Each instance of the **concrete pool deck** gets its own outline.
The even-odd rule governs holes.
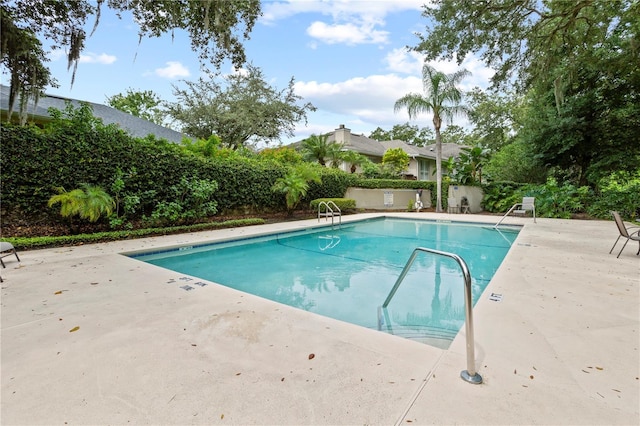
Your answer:
[[[640,259],[636,243],[630,242],[618,260],[608,252],[618,233],[613,221],[508,218],[505,223],[525,225],[505,260],[474,308],[476,368],[485,380],[480,386],[466,383],[458,377],[466,365],[464,329],[447,351],[333,320],[196,279],[134,260],[118,253],[191,244],[317,226],[317,219],[82,246],[19,252],[21,262],[6,257],[1,296],[1,425],[63,424],[273,424],[399,424],[640,424]],[[381,216],[394,216],[495,223],[495,216],[418,213],[345,215],[344,221]],[[502,294],[502,301],[488,300],[491,293]],[[181,288],[189,283],[194,289],[188,292]]]

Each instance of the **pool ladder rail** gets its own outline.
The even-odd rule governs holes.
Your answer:
[[[341,218],[342,214],[340,209],[333,201],[329,200],[330,201],[321,201],[318,206],[318,220],[319,222],[321,217],[325,217],[327,221],[330,216],[332,220],[332,228],[334,225],[334,218],[337,216],[339,219],[339,224],[341,227]],[[322,208],[324,205],[324,211]]]
[[[467,370],[463,370],[460,374],[461,378],[468,383],[477,384],[481,384],[483,379],[475,370],[474,336],[472,295],[471,286],[471,278],[470,273],[465,261],[459,256],[453,253],[446,252],[428,248],[418,247],[412,253],[401,273],[379,311],[387,308],[388,305],[395,294],[398,288],[406,276],[419,252],[425,252],[447,257],[454,259],[459,265],[462,271],[464,279],[465,319],[466,345],[467,357]]]

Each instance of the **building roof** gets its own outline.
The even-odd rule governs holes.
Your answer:
[[[340,127],[328,135],[327,142],[334,142],[343,143],[343,150],[351,150],[367,156],[382,158],[384,154],[388,149],[395,148],[400,148],[413,158],[425,158],[435,160],[436,156],[435,149],[435,145],[429,145],[422,147],[408,144],[401,140],[379,141],[364,136],[351,133],[349,129],[340,124]],[[447,159],[451,157],[458,157],[461,151],[464,146],[452,143],[442,143],[442,158]]]
[[[39,122],[45,122],[51,119],[48,109],[52,107],[62,111],[66,108],[66,102],[71,102],[74,107],[79,107],[82,102],[86,102],[93,110],[93,115],[101,119],[104,124],[114,124],[129,133],[131,136],[143,138],[151,134],[174,143],[180,143],[184,135],[181,133],[108,106],[96,103],[84,101],[52,95],[45,94],[38,100],[37,105],[30,99],[27,105],[27,113],[30,121]],[[0,110],[5,117],[8,111],[9,87],[4,85],[0,85]],[[18,112],[14,110],[13,114],[17,116]],[[16,109],[19,101],[16,101]]]

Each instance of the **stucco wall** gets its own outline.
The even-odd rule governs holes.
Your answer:
[[[409,201],[415,202],[416,191],[411,189],[376,189],[354,188],[352,187],[347,189],[345,197],[355,199],[357,208],[384,210],[407,210]],[[470,209],[470,213],[478,213],[482,212],[481,203],[484,195],[481,188],[477,187],[456,185],[450,185],[447,197],[443,196],[443,205],[446,204],[446,198],[453,197],[457,199],[459,205],[463,196],[466,196],[469,202]],[[425,208],[431,208],[431,198],[429,190],[423,190],[421,199]]]
[[[466,196],[469,202],[470,209],[469,209],[471,213],[478,213],[484,211],[481,207],[481,203],[483,199],[484,195],[482,189],[478,187],[473,186],[451,185],[450,184],[447,198],[451,197],[455,197],[458,201],[458,205],[460,205],[460,202],[463,196]]]
[[[349,187],[344,198],[350,198],[355,200],[357,208],[384,210],[406,210],[410,201],[415,202],[416,190],[410,189],[373,189],[357,188]],[[421,197],[424,208],[430,207],[430,194],[429,190],[424,190]]]

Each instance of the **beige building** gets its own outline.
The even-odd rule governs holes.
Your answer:
[[[435,145],[429,145],[424,147],[412,146],[401,140],[379,141],[367,137],[362,134],[358,135],[353,133],[342,124],[333,132],[329,133],[327,141],[343,144],[343,151],[351,150],[357,152],[365,156],[375,163],[380,163],[385,152],[391,148],[400,148],[408,154],[410,158],[409,165],[405,173],[406,179],[414,179],[424,181],[435,181],[436,160]],[[451,143],[442,143],[442,160],[446,161],[451,157],[458,157],[463,146]],[[345,171],[350,172],[350,164],[343,163],[339,167]]]

